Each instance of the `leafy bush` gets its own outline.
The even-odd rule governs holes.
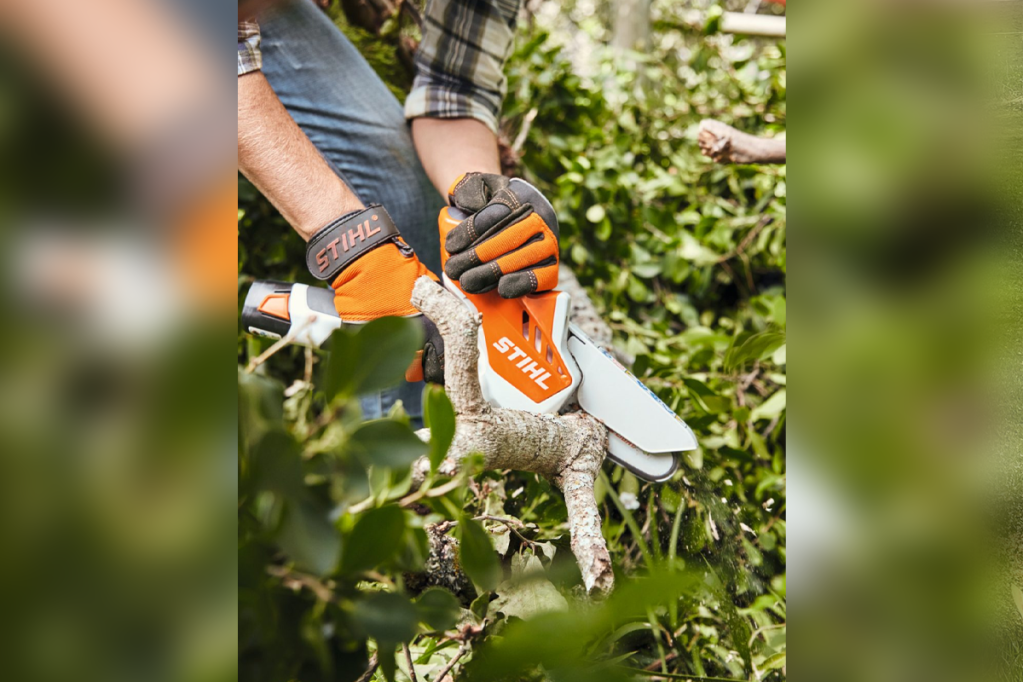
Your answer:
[[[608,464],[597,491],[619,586],[608,601],[596,605],[583,597],[567,538],[564,501],[544,479],[514,472],[475,472],[472,464],[454,481],[434,473],[420,489],[412,489],[408,466],[419,455],[442,456],[452,424],[449,402],[437,388],[425,395],[434,442],[420,443],[399,408],[387,419],[361,424],[356,395],[399,375],[409,353],[392,352],[390,362],[360,362],[361,375],[332,357],[292,348],[279,352],[252,372],[239,372],[241,653],[243,679],[308,681],[358,678],[376,651],[384,675],[397,676],[396,646],[408,642],[418,678],[432,680],[461,651],[458,679],[628,679],[650,671],[751,680],[783,676],[785,657],[785,168],[716,166],[699,156],[694,129],[702,117],[714,117],[755,133],[783,125],[785,113],[784,47],[694,32],[667,7],[659,18],[656,48],[650,56],[599,56],[596,69],[584,77],[546,33],[526,30],[511,61],[504,121],[510,138],[522,137],[523,173],[553,199],[562,225],[563,253],[616,332],[616,343],[635,359],[634,372],[692,426],[702,444],[668,485],[649,485]],[[258,194],[243,182],[240,186],[240,285],[253,276],[304,280],[302,245]],[[413,348],[413,331],[387,319],[332,343],[369,350],[387,341]],[[452,565],[430,564],[434,584],[422,578],[431,547],[450,550],[452,536],[461,540]],[[247,364],[267,343],[239,335],[239,361]],[[450,566],[460,566],[472,581],[455,579]]]

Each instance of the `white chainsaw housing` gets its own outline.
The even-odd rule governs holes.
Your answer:
[[[481,326],[478,336],[479,359],[478,364],[478,374],[483,397],[494,406],[537,413],[555,414],[567,404],[574,395],[582,377],[580,370],[569,351],[568,343],[570,298],[569,294],[560,291],[556,299],[554,318],[554,327],[551,332],[553,344],[564,362],[565,368],[571,378],[571,385],[539,403],[533,401],[494,370],[489,361],[493,340],[487,340]],[[479,314],[478,310],[458,287],[452,286],[448,276],[444,275],[443,280],[447,289],[457,295],[474,313]]]

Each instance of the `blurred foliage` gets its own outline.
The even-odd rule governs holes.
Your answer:
[[[703,117],[717,118],[749,132],[776,135],[785,125],[785,45],[706,33],[670,2],[655,5],[655,48],[648,54],[613,55],[600,46],[607,30],[582,3],[563,4],[575,38],[595,46],[582,65],[572,47],[559,44],[540,16],[524,24],[508,68],[509,90],[503,118],[507,139],[521,139],[522,173],[549,196],[560,214],[564,260],[571,265],[616,333],[615,342],[635,359],[634,372],[692,426],[701,444],[670,483],[652,486],[609,464],[596,490],[619,587],[608,601],[595,605],[584,598],[568,539],[564,500],[546,481],[530,474],[468,471],[454,482],[435,474],[413,491],[407,466],[426,453],[434,463],[446,448],[450,405],[437,388],[424,397],[434,442],[419,444],[400,408],[386,419],[361,424],[358,406],[359,378],[321,352],[286,347],[250,373],[240,370],[240,643],[242,680],[353,680],[366,670],[370,656],[379,652],[380,676],[407,679],[398,644],[409,643],[417,675],[431,681],[464,645],[468,650],[454,669],[458,679],[628,679],[661,673],[733,679],[782,679],[785,665],[785,263],[785,167],[717,166],[701,156],[695,144],[696,126]],[[239,181],[239,298],[252,277],[310,281],[303,265],[303,244],[251,185]],[[437,586],[419,594],[428,547],[427,524],[436,524],[461,543],[459,560],[474,588],[455,595]],[[333,341],[348,348],[373,348],[395,332],[386,321]],[[268,343],[239,335],[239,362],[246,366]],[[394,53],[381,48],[367,56],[387,80]],[[399,369],[406,360],[397,352],[386,365]]]

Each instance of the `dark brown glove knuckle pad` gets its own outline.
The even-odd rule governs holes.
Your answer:
[[[457,207],[470,212],[476,212],[485,207],[495,193],[507,187],[509,180],[501,175],[478,173],[469,173],[456,186],[451,195],[452,201]]]
[[[471,269],[461,275],[459,282],[463,289],[467,292],[475,294],[485,293],[493,289],[501,278],[500,270],[494,263],[489,263]]]
[[[450,257],[444,267],[445,274],[452,280],[459,280],[463,273],[475,266],[479,265],[480,262],[473,249]]]
[[[447,234],[444,247],[448,253],[453,255],[462,251],[468,247],[472,242],[470,235],[470,229],[473,216],[461,223]]]
[[[498,204],[489,204],[462,223],[448,234],[445,243],[445,247],[449,254],[460,252],[472,245],[477,246],[485,240],[491,237],[505,227],[513,212],[506,205]]]
[[[478,219],[479,213],[475,213],[464,220],[448,234],[445,240],[445,248],[449,254],[454,254],[463,251],[471,245],[477,238],[481,230],[480,229]]]
[[[501,278],[498,284],[498,294],[504,298],[517,298],[521,296],[527,295],[535,292],[537,283],[534,275],[531,270],[525,270],[506,275]]]

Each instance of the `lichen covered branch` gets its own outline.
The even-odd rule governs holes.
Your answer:
[[[610,558],[603,536],[593,488],[606,452],[608,431],[600,422],[582,412],[559,415],[538,414],[490,406],[483,397],[478,378],[477,318],[455,296],[427,277],[421,277],[414,287],[412,303],[436,324],[445,341],[445,381],[447,393],[458,415],[454,440],[441,470],[446,474],[456,470],[460,461],[471,453],[481,453],[486,469],[511,469],[544,475],[564,492],[574,552],[587,590],[606,594],[614,584]],[[420,475],[429,465],[421,461],[416,468]]]

